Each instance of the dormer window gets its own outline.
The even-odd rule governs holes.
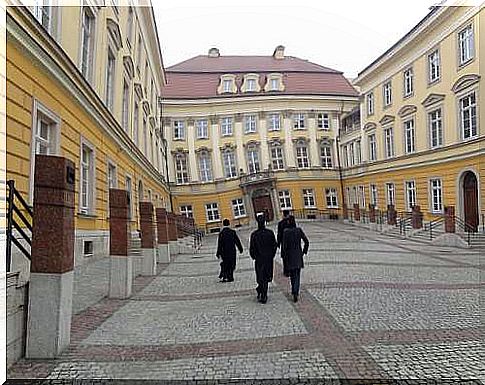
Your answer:
[[[274,78],[270,80],[270,90],[273,91],[277,91],[279,88],[279,79],[274,79]]]
[[[232,92],[232,80],[224,80],[223,83],[223,92]]]
[[[246,74],[244,77],[244,81],[241,89],[242,89],[243,92],[258,92],[260,91],[260,87],[258,82],[259,80],[259,75],[257,74]]]
[[[249,79],[247,80],[246,91],[250,92],[252,91],[256,91],[256,80],[254,79]]]
[[[284,89],[283,79],[282,74],[278,73],[272,73],[268,75],[265,87],[265,91],[271,91],[269,92],[279,91],[283,91]]]

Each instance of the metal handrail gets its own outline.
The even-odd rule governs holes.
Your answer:
[[[466,237],[466,241],[469,246],[471,242],[471,234],[475,233],[476,232],[474,227],[469,224],[464,220],[459,217],[455,216],[453,216],[454,221],[457,226],[465,233],[467,234]]]
[[[26,249],[18,239],[22,239],[31,247],[32,243],[31,238],[25,231],[24,228],[27,228],[32,234],[32,223],[33,213],[32,209],[16,189],[14,180],[8,180],[7,183],[8,190],[7,203],[7,229],[6,234],[7,238],[6,247],[6,268],[9,273],[11,268],[12,252],[12,243],[31,261],[31,252]],[[20,238],[15,237],[13,233],[14,228],[20,235]],[[16,201],[17,201],[21,204],[17,205]],[[30,216],[30,220],[26,218]]]
[[[412,217],[406,216],[403,217],[399,217],[399,220],[400,234],[406,236],[406,229],[408,225],[412,223]]]

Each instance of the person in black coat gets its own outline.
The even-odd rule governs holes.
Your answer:
[[[292,216],[288,216],[288,226],[283,232],[281,253],[283,260],[283,264],[286,268],[285,275],[290,277],[292,289],[292,293],[294,302],[298,301],[299,290],[300,286],[300,273],[302,268],[304,267],[303,256],[307,254],[309,246],[309,242],[302,229],[296,226],[295,218]],[[303,251],[301,245],[302,240],[304,243]]]
[[[279,248],[281,245],[282,237],[284,229],[288,227],[288,220],[289,212],[288,210],[284,210],[283,213],[283,219],[278,222],[277,235],[277,247]]]
[[[256,290],[258,294],[258,301],[264,304],[267,300],[268,283],[272,281],[273,277],[273,260],[276,253],[277,246],[275,236],[272,230],[265,228],[265,217],[261,215],[257,217],[258,229],[251,234],[250,241],[250,256],[255,262],[256,279],[258,286]]]
[[[241,242],[236,232],[229,227],[230,223],[228,219],[224,219],[223,224],[223,228],[219,234],[216,256],[222,259],[221,266],[221,270],[219,278],[222,278],[222,282],[233,282],[234,280],[233,273],[236,267],[236,246],[240,253],[243,253],[243,248]]]

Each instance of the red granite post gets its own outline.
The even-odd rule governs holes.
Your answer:
[[[179,253],[178,242],[177,244],[178,235],[178,231],[177,227],[176,216],[174,213],[170,212],[168,214],[167,212],[169,226],[168,227],[168,237],[170,248],[170,255],[175,255]]]
[[[167,213],[165,208],[156,208],[157,229],[158,249],[158,263],[170,263],[170,257],[168,227],[168,218]]]
[[[388,205],[388,212],[387,210],[388,218],[388,225],[394,225],[394,227],[397,223],[397,213],[395,209],[394,205]]]
[[[155,230],[153,214],[154,210],[152,202],[148,201],[140,202],[139,203],[140,223],[141,239],[141,244],[143,260],[142,267],[142,275],[149,276],[156,275],[156,245]]]
[[[343,207],[343,217],[344,219],[348,219],[348,208],[346,204],[344,202]]]
[[[110,214],[109,218],[110,232],[110,270],[109,289],[108,296],[111,298],[119,298],[123,299],[131,296],[132,288],[132,281],[133,263],[132,259],[129,255],[129,247],[131,240],[131,236],[129,226],[129,196],[127,190],[115,189],[109,189],[109,198]]]
[[[376,214],[375,205],[373,204],[369,204],[369,219],[371,223],[375,223],[376,221]]]
[[[74,213],[75,191],[75,167],[72,161],[62,157],[37,155],[35,161],[33,222],[31,256],[31,266],[28,323],[26,341],[26,358],[53,358],[59,355],[70,343],[70,335],[72,311],[74,252]]]
[[[445,232],[448,233],[455,233],[456,229],[455,218],[455,207],[453,206],[446,206],[444,210],[445,214]]]
[[[354,203],[353,207],[354,211],[354,215],[355,221],[360,221],[360,208],[358,203]]]
[[[423,215],[420,209],[420,207],[419,205],[415,205],[412,209],[412,225],[413,229],[421,229],[423,226]]]

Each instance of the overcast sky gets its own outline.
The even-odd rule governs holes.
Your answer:
[[[430,8],[437,1],[423,0],[389,1],[365,0],[297,0],[292,1],[260,0],[153,0],[153,5],[156,16],[165,68],[194,56],[207,53],[210,47],[218,47],[222,55],[271,55],[278,44],[286,46],[285,54],[310,60],[319,64],[343,71],[347,77],[352,78],[394,43],[428,13]]]

